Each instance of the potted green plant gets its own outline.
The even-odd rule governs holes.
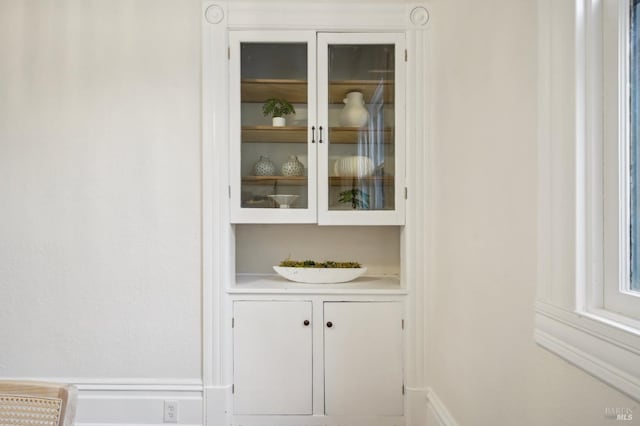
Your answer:
[[[272,125],[278,127],[286,126],[284,115],[292,114],[295,113],[295,109],[293,105],[285,99],[279,98],[269,98],[264,102],[262,109],[264,116],[272,116]]]
[[[339,203],[350,203],[353,209],[369,209],[369,196],[367,193],[356,188],[351,188],[353,189],[343,191],[339,193]]]

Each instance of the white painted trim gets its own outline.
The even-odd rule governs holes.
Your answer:
[[[270,29],[307,30],[311,28],[323,31],[364,31],[374,29],[380,31],[405,30],[410,23],[409,14],[401,4],[391,2],[385,3],[371,3],[347,1],[341,2],[303,2],[277,1],[264,2],[260,1],[231,1],[229,5],[229,29]],[[286,19],[283,19],[283,11],[286,11]]]
[[[214,285],[213,253],[215,248],[213,237],[213,223],[209,218],[213,217],[214,206],[213,193],[213,175],[212,158],[213,148],[212,143],[214,130],[212,120],[207,118],[213,113],[214,107],[212,96],[207,95],[212,88],[213,83],[206,72],[213,62],[212,51],[212,41],[214,34],[211,23],[207,16],[207,10],[222,10],[224,15],[224,9],[220,6],[211,1],[203,1],[201,7],[202,12],[201,25],[201,108],[201,218],[201,254],[202,316],[201,320],[202,334],[202,374],[204,383],[212,383],[214,376],[213,347],[215,339],[213,299]]]
[[[94,377],[61,377],[23,376],[15,377],[2,377],[3,380],[30,381],[36,381],[73,384],[80,389],[93,390],[121,390],[125,391],[136,390],[164,390],[187,391],[201,391],[203,387],[202,380],[198,378],[188,379],[166,378],[168,379],[156,378],[116,378]]]
[[[230,384],[226,386],[216,386],[206,387],[204,393],[204,408],[206,425],[212,425],[219,426],[228,425],[231,423],[232,401],[232,388]]]
[[[432,388],[427,388],[426,393],[428,409],[433,414],[435,418],[438,422],[438,426],[457,426],[458,424],[445,405]]]
[[[316,171],[317,163],[317,149],[319,144],[311,143],[312,135],[311,127],[316,125],[316,56],[316,31],[305,31],[229,31],[229,48],[230,56],[229,63],[230,73],[228,86],[232,89],[230,93],[230,117],[229,121],[230,149],[229,165],[230,171],[230,214],[232,222],[236,224],[249,223],[317,223],[317,175]],[[308,117],[306,146],[307,164],[307,208],[277,209],[269,208],[263,209],[241,207],[241,194],[243,189],[241,168],[242,160],[242,147],[241,132],[242,128],[241,111],[242,100],[240,91],[241,85],[241,44],[253,42],[288,43],[305,43],[307,48],[307,100],[306,104]]]
[[[226,243],[229,239],[228,210],[228,199],[226,190],[228,183],[228,161],[222,161],[228,158],[228,70],[226,58],[227,45],[227,19],[229,15],[226,2],[205,0],[202,4],[202,118],[202,141],[201,186],[202,205],[201,209],[202,241],[202,363],[203,383],[207,386],[222,384],[225,369],[223,355],[219,348],[224,335],[225,319],[225,294],[223,290],[230,274],[228,269],[230,255],[230,251]],[[207,11],[210,7],[217,10],[215,23],[211,23],[207,18]]]
[[[604,103],[598,98],[594,103],[603,105],[603,122],[604,134],[599,141],[605,154],[603,167],[604,187],[600,201],[604,206],[604,259],[603,302],[598,306],[606,310],[620,313],[640,321],[640,295],[636,292],[631,291],[630,263],[631,249],[629,232],[631,211],[630,200],[629,114],[628,67],[628,45],[630,4],[628,0],[615,3],[604,2],[596,16],[606,23],[590,32],[600,40],[605,39],[610,43],[605,45],[599,62],[591,64],[589,68],[603,68],[601,79],[605,83],[602,92]],[[615,61],[613,60],[611,52],[615,52]]]
[[[146,425],[163,423],[164,401],[169,400],[178,401],[178,425],[203,425],[204,419],[202,389],[196,390],[178,390],[158,387],[152,390],[142,390],[138,388],[123,388],[115,389],[109,385],[100,387],[96,385],[92,390],[81,388],[78,393],[76,424],[81,425],[98,424],[127,425],[142,424]]]
[[[406,136],[407,144],[406,185],[409,189],[409,198],[406,202],[406,220],[401,239],[402,277],[408,295],[351,295],[349,299],[377,299],[381,297],[404,300],[407,313],[405,339],[405,379],[419,401],[424,383],[425,337],[425,282],[432,270],[425,261],[433,248],[430,236],[431,183],[432,179],[430,132],[431,128],[431,95],[429,30],[433,19],[424,3],[402,2],[371,3],[362,1],[270,2],[248,1],[204,0],[202,27],[202,188],[203,342],[203,378],[207,426],[231,425],[232,340],[230,302],[243,296],[226,294],[236,277],[232,276],[235,251],[233,238],[234,226],[230,224],[228,146],[229,136],[227,30],[300,30],[362,32],[406,32],[406,42],[409,58],[406,68],[407,87],[412,87],[406,94]],[[251,295],[251,298],[279,299],[285,295]],[[341,300],[345,296],[322,296]],[[370,426],[377,424],[364,421],[363,425]],[[393,424],[404,424],[403,418]],[[284,19],[282,10],[288,11]]]
[[[536,306],[535,329],[534,337],[538,344],[555,353],[640,402],[640,336],[631,334],[623,330],[615,329],[610,325],[599,321],[597,317],[580,315],[546,303],[538,302]]]
[[[318,167],[317,173],[318,195],[318,225],[405,225],[405,205],[404,192],[406,171],[405,146],[406,120],[405,116],[406,96],[406,73],[407,67],[403,57],[406,45],[406,32],[387,32],[373,34],[355,33],[319,33],[317,38],[318,70],[317,82],[318,100],[318,125],[329,129],[328,95],[329,73],[329,49],[330,45],[359,44],[393,44],[395,49],[395,82],[394,105],[395,109],[394,136],[395,151],[394,178],[394,210],[353,211],[349,210],[329,210],[329,188],[326,184],[329,180],[329,171],[327,167],[323,166]],[[332,144],[330,143],[318,144],[318,164],[325,165],[329,164],[329,150]]]
[[[419,388],[405,387],[405,412],[406,426],[423,426],[427,424],[427,411],[428,407],[427,390],[426,388]]]
[[[578,0],[572,3],[538,0],[539,22],[539,144],[538,301],[535,308],[535,340],[539,344],[635,399],[640,399],[640,333],[631,323],[602,310],[602,278],[604,252],[616,249],[603,245],[601,150],[603,108],[600,94],[602,59],[599,32],[599,2],[592,0]],[[559,96],[569,97],[572,101],[554,105],[554,99]]]
[[[409,189],[408,198],[405,202],[405,226],[401,235],[401,268],[402,286],[408,290],[407,305],[406,351],[405,358],[407,387],[418,388],[425,385],[425,364],[426,318],[425,296],[430,277],[434,270],[431,266],[433,238],[431,238],[431,213],[433,204],[432,187],[434,168],[432,165],[432,147],[430,134],[432,121],[431,54],[429,27],[412,27],[406,33],[406,46],[408,53],[408,60],[406,64],[406,80],[407,84],[405,113],[406,131],[406,156],[405,167],[406,185]]]
[[[319,415],[307,416],[289,415],[290,416],[281,415],[267,416],[268,420],[263,416],[234,416],[231,426],[302,426],[300,425],[309,426],[397,426],[405,424],[404,417],[384,416],[325,416]]]

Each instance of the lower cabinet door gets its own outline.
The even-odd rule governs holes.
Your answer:
[[[324,302],[324,326],[325,408],[326,415],[366,415],[399,416],[403,414],[403,356],[402,305],[398,302]]]
[[[235,301],[234,306],[234,413],[251,415],[292,414],[303,415],[312,413],[312,332],[310,322],[312,318],[311,302],[301,301]]]

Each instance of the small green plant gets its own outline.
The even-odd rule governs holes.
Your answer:
[[[266,116],[279,117],[289,114],[295,113],[295,109],[293,105],[285,99],[279,98],[270,98],[265,101],[262,107],[263,114]]]
[[[352,189],[340,192],[339,195],[340,196],[338,201],[341,203],[350,203],[353,209],[369,209],[369,195],[361,190],[356,188],[352,188]]]
[[[310,260],[299,261],[295,260],[286,259],[281,262],[279,266],[284,267],[312,268],[360,268],[361,264],[357,262],[337,262],[333,261],[317,262]]]

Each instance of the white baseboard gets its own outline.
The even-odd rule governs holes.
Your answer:
[[[204,393],[204,397],[206,412],[207,426],[225,426],[231,424],[232,402],[232,394],[231,385],[227,386],[217,387],[205,387]]]
[[[261,416],[240,415],[232,417],[231,426],[396,426],[405,425],[405,418],[400,416],[325,416],[303,415],[275,415]]]
[[[431,388],[426,389],[427,406],[426,419],[425,425],[429,426],[457,426],[458,424],[448,410],[444,404]]]
[[[407,387],[405,397],[406,404],[405,408],[406,418],[406,426],[425,426],[427,423],[426,417],[427,413],[427,407],[428,401],[426,388],[417,388]]]
[[[102,385],[92,384],[79,386],[76,419],[75,423],[79,426],[136,425],[167,425],[164,421],[164,401],[169,400],[178,402],[178,412],[177,425],[203,425],[203,396],[202,387],[198,390],[189,385],[187,390],[182,384],[168,385],[164,388],[160,385],[122,385],[108,384]]]
[[[148,384],[133,384],[119,385],[112,383],[102,385],[93,383],[80,385],[76,422],[76,426],[122,426],[126,425],[167,426],[163,421],[164,400],[177,401],[179,405],[178,424],[190,426],[203,425],[204,404],[206,404],[208,426],[228,425],[232,423],[231,408],[231,386],[219,387],[205,387],[203,392],[194,385],[176,384],[172,385]],[[457,426],[457,423],[443,403],[431,388],[407,388],[406,426]]]

